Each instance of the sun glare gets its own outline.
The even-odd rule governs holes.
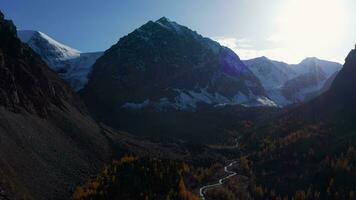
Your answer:
[[[289,51],[290,55],[294,55],[294,60],[300,59],[306,56],[317,55],[320,50],[324,48],[331,48],[339,43],[345,35],[348,29],[347,23],[348,21],[346,4],[339,0],[289,0],[285,2],[277,16],[277,33],[271,37],[270,40],[281,44]]]

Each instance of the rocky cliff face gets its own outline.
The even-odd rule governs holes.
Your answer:
[[[110,156],[109,144],[96,124],[86,113],[84,106],[72,90],[42,61],[40,57],[18,39],[16,33],[16,28],[11,21],[5,20],[3,14],[0,12],[0,187],[10,199],[68,199],[76,184],[85,180],[91,173],[95,173]]]
[[[345,60],[344,66],[335,78],[331,85],[329,90],[325,94],[323,97],[329,104],[333,106],[343,110],[348,113],[354,113],[356,109],[356,94],[354,86],[356,83],[356,49],[353,49],[348,55]]]

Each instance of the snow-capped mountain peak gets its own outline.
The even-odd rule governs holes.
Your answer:
[[[62,79],[66,80],[73,88],[73,89],[77,91],[84,87],[88,80],[87,77],[91,70],[91,67],[95,62],[102,54],[102,52],[88,53],[83,53],[73,48],[63,44],[57,41],[44,33],[39,31],[27,30],[18,30],[18,36],[22,42],[27,43],[36,53],[40,55],[43,60],[48,64],[50,68],[58,73]]]
[[[40,52],[40,54],[44,55],[45,54],[47,59],[52,61],[55,60],[66,60],[74,58],[79,57],[81,52],[75,49],[61,43],[55,40],[49,36],[39,31],[27,30],[19,30],[18,32],[18,36],[21,40],[22,42],[26,43],[38,53]],[[34,49],[37,48],[37,51]]]
[[[295,69],[298,71],[300,71],[300,73],[306,73],[311,70],[320,70],[324,72],[328,77],[330,76],[337,71],[338,71],[342,68],[341,64],[334,62],[329,61],[320,59],[316,57],[309,57],[303,60],[298,64],[298,68]]]
[[[259,57],[254,59],[248,60],[244,62],[254,74],[258,77],[260,81],[267,91],[272,89],[275,88],[281,87],[288,79],[291,74],[287,72],[287,68],[282,67],[278,66],[278,64],[271,60],[266,57],[262,56],[264,57]]]

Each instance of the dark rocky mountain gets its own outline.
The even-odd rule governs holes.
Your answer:
[[[74,92],[43,62],[39,56],[17,38],[16,28],[11,21],[4,19],[4,15],[0,12],[0,184],[1,196],[6,196],[11,199],[68,199],[76,184],[80,183],[87,179],[90,174],[96,173],[111,156],[110,146],[99,127],[87,114],[84,106]]]
[[[155,22],[151,21],[122,38],[99,58],[94,66],[87,85],[80,93],[95,117],[115,126],[118,122],[118,115],[123,109],[138,110],[145,108],[152,108],[156,110],[195,110],[199,105],[206,104],[210,105],[219,104],[271,105],[275,104],[266,97],[265,91],[258,80],[241,61],[235,53],[229,49],[221,46],[216,42],[204,37],[189,29],[165,18],[162,18]]]

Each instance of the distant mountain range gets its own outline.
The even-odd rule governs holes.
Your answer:
[[[267,93],[269,98],[282,107],[290,104],[301,103],[311,99],[326,90],[339,70],[343,67],[338,63],[322,60],[315,58],[307,58],[298,64],[288,64],[272,60],[265,57],[261,57],[244,61],[244,62],[249,68],[259,79]]]
[[[203,37],[183,26],[171,21],[166,18],[162,18],[156,22],[149,23],[136,30],[128,36],[123,38],[122,40],[129,38],[132,41],[138,42],[142,40],[145,42],[151,42],[150,46],[161,45],[158,47],[154,46],[164,52],[167,45],[157,44],[153,44],[148,34],[155,35],[158,27],[153,28],[151,23],[155,23],[169,31],[176,34],[176,38],[184,39],[189,36],[193,37],[197,42],[205,45],[205,51],[209,50],[214,53],[225,51],[225,62],[220,59],[216,65],[222,65],[227,64],[222,74],[234,73],[233,70],[241,70],[250,77],[255,76],[254,80],[249,80],[245,83],[239,85],[252,83],[256,85],[250,88],[239,91],[233,91],[231,84],[225,88],[224,92],[211,89],[215,83],[200,83],[197,77],[192,77],[193,81],[189,87],[186,87],[167,85],[168,90],[165,92],[177,94],[170,97],[175,99],[167,99],[169,95],[161,96],[161,98],[154,100],[148,95],[139,102],[137,100],[124,102],[123,108],[138,109],[146,107],[155,107],[159,109],[170,107],[177,109],[194,109],[199,103],[212,104],[242,104],[246,106],[255,106],[259,105],[270,106],[285,106],[291,104],[300,103],[309,100],[328,89],[328,83],[332,82],[332,79],[341,68],[340,64],[315,58],[307,58],[300,63],[293,65],[268,59],[264,57],[257,58],[240,62],[239,58],[230,50],[209,39]],[[104,54],[104,52],[86,53],[82,53],[57,41],[45,34],[38,31],[20,30],[18,33],[20,39],[27,44],[37,53],[41,56],[44,61],[77,91],[81,90],[88,82],[88,77],[96,60]],[[177,57],[185,55],[168,55],[163,59],[171,58],[172,71],[176,67],[184,63],[179,63]],[[158,64],[150,61],[141,59],[129,64],[134,65],[138,68],[151,62],[151,66]],[[182,50],[189,52],[189,44],[184,44],[180,41],[176,41],[175,45],[181,45]],[[145,52],[140,52],[141,56],[145,54],[161,59],[160,55],[153,55],[160,52],[148,52],[146,49]],[[145,85],[146,86],[157,84],[162,80],[147,79]],[[177,71],[175,71],[175,80],[170,81],[178,85],[178,79]],[[157,73],[163,73],[163,69],[156,68]],[[140,71],[132,72],[138,76],[144,69]],[[143,30],[151,24],[150,30]],[[202,61],[196,61],[200,65],[204,65]],[[211,75],[211,79],[221,75]],[[121,58],[112,56],[111,60]],[[157,38],[153,38],[159,42],[164,43]],[[197,53],[205,54],[207,53],[202,51]],[[225,92],[230,89],[229,94]],[[133,48],[130,45],[126,48]],[[255,80],[258,79],[261,85]],[[206,63],[211,62],[206,59]],[[137,44],[131,43],[132,46]],[[189,65],[188,61],[185,65]],[[256,93],[257,90],[261,91]]]

